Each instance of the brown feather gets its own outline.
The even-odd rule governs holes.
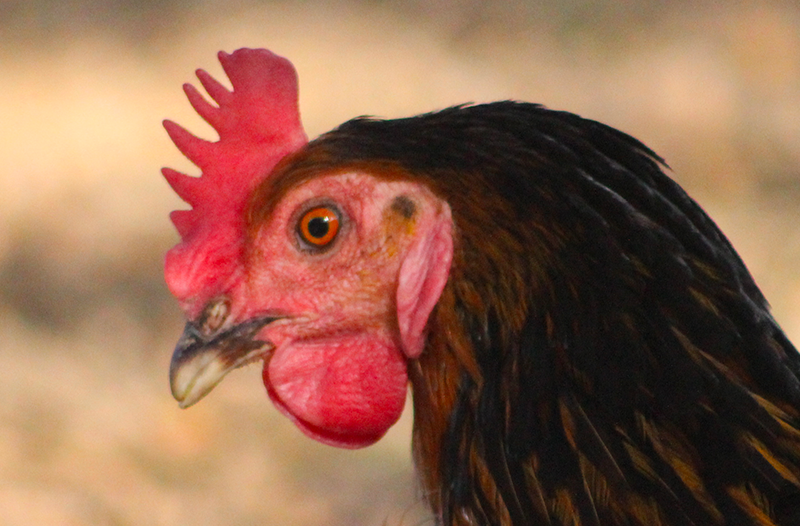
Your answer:
[[[359,118],[316,140],[280,165],[280,184],[289,187],[317,174],[357,169],[382,178],[401,178],[425,185],[449,204],[453,214],[455,251],[449,281],[429,321],[426,351],[408,364],[414,399],[414,455],[424,494],[440,523],[446,525],[698,525],[729,524],[789,526],[800,514],[800,357],[769,315],[767,304],[734,249],[703,211],[664,173],[658,157],[636,140],[601,124],[531,105],[509,102],[453,109],[394,122]],[[250,224],[269,217],[270,203],[281,199],[282,186],[257,189]]]

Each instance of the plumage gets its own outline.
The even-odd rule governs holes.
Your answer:
[[[256,184],[244,207],[242,272],[278,262],[255,256],[281,215],[282,206],[318,180],[354,181],[353,192],[374,183],[376,197],[400,188],[380,213],[384,246],[371,246],[373,258],[405,258],[386,285],[363,284],[368,295],[380,289],[389,299],[373,304],[380,314],[364,325],[335,322],[349,339],[359,327],[376,334],[401,357],[414,396],[413,451],[424,495],[442,525],[792,525],[800,520],[800,356],[769,313],[768,305],[739,256],[711,219],[667,174],[663,160],[636,139],[599,123],[532,104],[506,101],[457,107],[401,120],[355,119],[290,152]],[[280,339],[271,337],[272,318],[259,333],[267,387]],[[229,307],[234,311],[291,318],[292,311],[271,303],[268,308]],[[203,300],[222,294],[232,302],[247,301],[240,293],[193,291]],[[402,272],[411,254],[423,254],[424,264],[412,273]],[[282,410],[314,437],[316,431],[285,406]],[[172,365],[178,371],[188,358],[180,344]],[[359,446],[378,438],[387,416],[368,436]],[[281,285],[254,279],[248,289]],[[421,281],[411,296],[400,294],[414,280]],[[189,328],[197,317],[197,307],[187,308]],[[335,261],[338,252],[311,261]],[[245,319],[231,315],[221,326]],[[319,183],[323,203],[327,186]]]

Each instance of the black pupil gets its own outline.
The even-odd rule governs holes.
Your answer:
[[[309,235],[315,238],[322,238],[328,233],[330,226],[329,226],[327,218],[323,217],[317,217],[310,219],[307,226]]]

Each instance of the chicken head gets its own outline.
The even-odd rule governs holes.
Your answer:
[[[172,358],[170,374],[173,395],[185,408],[199,401],[232,369],[263,359],[263,380],[271,400],[307,435],[326,443],[343,447],[362,447],[377,441],[400,416],[407,393],[406,359],[417,357],[424,347],[425,325],[447,280],[453,251],[452,224],[449,206],[429,189],[390,170],[349,167],[298,178],[291,170],[291,157],[302,155],[302,133],[283,117],[271,122],[266,114],[255,130],[245,104],[222,131],[219,143],[200,143],[206,148],[200,161],[193,153],[199,140],[171,124],[167,128],[182,151],[204,170],[199,180],[170,170],[165,172],[173,188],[193,206],[192,217],[199,235],[179,227],[183,240],[167,257],[167,282],[183,306],[188,322]],[[277,69],[269,64],[284,60],[262,50],[242,50],[221,57],[235,88],[230,93],[202,72],[199,77],[220,108],[209,106],[192,87],[187,89],[194,107],[216,117],[241,92],[270,100],[277,75],[294,75],[294,71]],[[296,93],[291,98],[282,93],[288,109],[276,104],[250,105],[252,111],[281,115],[296,115]],[[207,200],[219,201],[218,186],[233,196],[235,215],[204,210]],[[261,92],[236,85],[241,77],[260,86]],[[233,124],[236,119],[249,121],[241,134]],[[187,197],[189,184],[202,187]],[[235,162],[231,161],[230,148],[235,150]]]

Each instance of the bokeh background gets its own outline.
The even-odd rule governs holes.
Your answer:
[[[0,525],[402,525],[431,524],[414,485],[409,450],[410,425],[408,413],[381,443],[362,451],[340,451],[308,440],[272,408],[263,393],[258,366],[234,373],[199,405],[183,412],[171,398],[167,383],[168,358],[184,321],[162,282],[162,255],[177,239],[166,214],[181,205],[157,172],[163,164],[197,173],[170,144],[159,122],[169,116],[204,136],[214,136],[191,110],[179,87],[201,66],[221,78],[216,51],[265,46],[293,60],[300,74],[301,108],[310,137],[356,115],[406,116],[459,103],[511,98],[538,102],[606,122],[640,138],[667,159],[677,180],[711,213],[741,252],[789,335],[800,343],[800,117],[800,8],[796,0],[708,2],[687,0],[565,1],[531,0],[292,1],[0,0]]]

